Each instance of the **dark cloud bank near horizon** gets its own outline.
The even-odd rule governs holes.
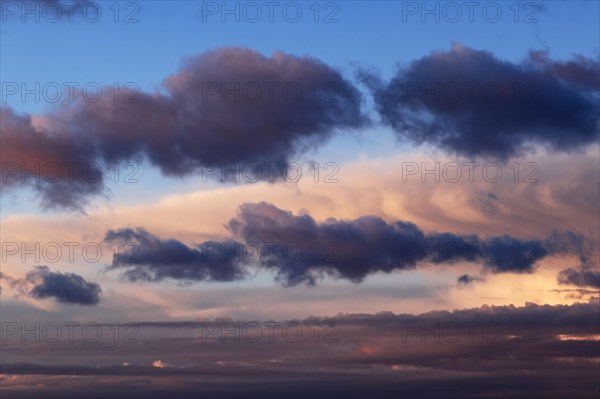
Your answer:
[[[451,311],[434,311],[416,315],[385,312],[374,314],[340,314],[330,317],[313,317],[295,321],[306,327],[302,338],[292,343],[283,341],[278,334],[272,343],[264,336],[258,341],[220,342],[217,334],[204,342],[201,338],[203,321],[153,322],[138,322],[140,342],[130,344],[114,343],[110,335],[95,345],[82,341],[37,344],[34,352],[30,345],[20,344],[12,337],[2,365],[4,398],[30,398],[32,387],[43,384],[45,398],[104,398],[109,394],[114,397],[166,397],[176,388],[178,398],[223,398],[237,396],[256,398],[280,394],[287,397],[397,398],[401,396],[459,398],[596,398],[600,390],[597,359],[600,355],[597,337],[600,332],[597,317],[599,303],[597,299],[589,302],[566,305],[487,306]],[[316,322],[337,326],[337,342],[314,341],[313,330],[307,328]],[[69,363],[57,363],[53,357],[57,350],[69,356]],[[215,320],[226,324],[229,329],[242,320]],[[159,358],[163,367],[152,366]],[[99,348],[104,356],[97,356]]]

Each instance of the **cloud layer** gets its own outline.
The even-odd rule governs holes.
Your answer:
[[[251,174],[251,179],[266,180],[267,176],[256,176],[256,166],[273,165],[275,176],[281,176],[285,163],[307,148],[321,144],[337,130],[363,127],[368,119],[361,110],[361,93],[337,71],[317,59],[276,52],[267,57],[247,48],[230,47],[215,50],[185,59],[179,71],[166,78],[157,92],[127,92],[115,99],[114,89],[104,88],[104,95],[97,101],[90,101],[89,95],[77,91],[74,103],[66,104],[54,112],[37,118],[41,123],[35,124],[29,115],[19,115],[7,107],[2,107],[3,188],[31,184],[39,193],[44,207],[82,210],[90,198],[104,192],[102,169],[117,162],[147,160],[168,176],[181,176],[217,168]],[[565,62],[551,60],[547,52],[532,51],[522,63],[505,62],[490,53],[455,44],[449,51],[432,53],[399,70],[394,78],[384,84],[376,76],[361,73],[373,93],[376,109],[384,124],[391,126],[402,140],[430,144],[452,153],[471,157],[488,156],[503,159],[522,154],[539,144],[561,152],[579,149],[598,141],[597,103],[600,93],[597,61],[580,56]]]
[[[438,397],[442,390],[448,398],[522,398],[529,396],[552,398],[595,398],[598,392],[598,344],[597,301],[568,305],[537,305],[470,308],[451,312],[434,311],[422,314],[396,314],[389,312],[373,314],[341,314],[331,317],[314,317],[298,320],[277,320],[270,335],[266,327],[260,339],[256,340],[256,327],[261,321],[232,319],[137,323],[136,343],[114,343],[111,333],[93,344],[81,338],[81,327],[74,332],[74,341],[43,342],[34,347],[19,341],[20,334],[11,334],[6,345],[10,348],[3,356],[3,388],[8,395],[43,387],[45,397],[98,397],[95,392],[110,392],[115,396],[142,397],[175,389],[181,397],[197,397],[224,398],[239,395],[252,398],[277,393],[293,397],[322,396],[324,392],[351,398],[373,397],[396,398],[401,396]],[[68,354],[70,362],[57,364],[52,355],[58,350],[64,355]],[[304,331],[300,339],[295,339],[297,329]],[[285,335],[282,331],[285,325],[292,326]],[[96,356],[101,348],[104,356]]]
[[[7,107],[2,107],[3,174],[2,185],[8,187],[29,183],[39,192],[46,207],[81,209],[90,197],[102,191],[103,181],[100,169],[106,164],[136,160],[147,160],[167,175],[181,176],[217,166],[241,170],[247,167],[254,179],[254,165],[271,164],[280,172],[290,157],[327,139],[337,128],[355,128],[364,124],[365,118],[360,111],[360,92],[338,72],[317,59],[276,52],[269,58],[247,48],[223,48],[186,59],[178,72],[165,79],[161,91],[156,93],[138,92],[115,99],[108,87],[98,101],[92,101],[83,93],[79,93],[74,103],[44,117],[44,128],[36,127],[28,115],[19,115]],[[268,176],[256,176],[260,181]]]
[[[211,240],[191,247],[174,239],[162,239],[141,228],[137,229],[126,228],[108,231],[104,240],[109,244],[117,243],[132,247],[128,255],[117,254],[110,268],[124,270],[125,276],[131,280],[160,280],[167,277],[187,281],[230,281],[243,278],[247,270],[258,267],[274,271],[279,281],[286,285],[295,285],[301,283],[315,284],[319,279],[327,275],[359,282],[372,273],[412,269],[423,263],[448,264],[463,262],[482,264],[485,270],[495,273],[509,272],[520,273],[532,273],[537,262],[547,256],[559,253],[577,253],[578,247],[570,244],[568,240],[583,240],[573,233],[562,234],[556,233],[545,239],[518,239],[506,235],[483,238],[478,236],[440,232],[425,233],[413,223],[401,221],[389,222],[377,216],[365,216],[350,220],[339,220],[332,218],[320,223],[306,213],[295,215],[266,202],[241,204],[237,216],[226,224],[233,237],[227,241]]]

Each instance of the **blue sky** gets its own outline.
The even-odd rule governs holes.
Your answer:
[[[420,22],[421,15],[404,15],[407,22],[403,22],[403,2],[384,2],[386,7],[379,7],[373,2],[354,1],[340,2],[335,16],[338,23],[315,23],[311,2],[301,2],[303,14],[298,23],[289,23],[276,10],[274,23],[268,23],[266,10],[258,23],[244,22],[242,10],[239,24],[232,16],[223,24],[218,16],[206,15],[207,22],[202,21],[202,1],[147,2],[140,2],[139,10],[125,9],[126,2],[121,2],[121,18],[127,12],[135,11],[136,23],[114,23],[111,2],[101,2],[103,13],[98,23],[89,23],[79,16],[73,24],[66,19],[61,23],[21,23],[18,17],[10,16],[2,26],[2,61],[1,66],[2,80],[6,82],[96,82],[103,84],[134,82],[142,89],[151,91],[157,89],[164,78],[176,70],[182,58],[222,46],[246,46],[266,54],[279,50],[293,54],[314,56],[352,76],[354,65],[378,70],[388,76],[397,65],[425,55],[434,49],[447,50],[453,41],[478,49],[493,48],[496,56],[514,61],[522,59],[530,49],[550,49],[553,59],[567,59],[574,53],[597,57],[599,32],[597,21],[600,12],[598,3],[593,1],[546,2],[534,9],[528,2],[498,2],[502,15],[496,23],[486,21],[482,6],[474,9],[474,22],[470,23],[467,8],[462,7],[462,16],[457,23],[445,21],[443,11],[438,24],[428,15],[425,24]],[[36,104],[31,96],[25,103],[11,95],[6,102],[17,111],[40,112],[49,106],[42,102]],[[516,8],[520,9],[521,20],[534,11],[535,23],[514,22]],[[321,17],[334,10],[321,3]],[[487,18],[494,17],[490,7]],[[447,19],[452,17],[448,8]]]
[[[428,54],[433,50],[448,50],[453,41],[481,50],[493,48],[495,56],[517,62],[524,58],[530,49],[550,49],[554,60],[569,59],[574,53],[597,57],[600,32],[597,22],[600,11],[598,1],[552,1],[541,4],[526,2],[484,2],[474,8],[472,21],[464,2],[451,3],[460,7],[461,16],[456,23],[455,9],[435,2],[375,2],[353,1],[319,4],[319,23],[315,22],[315,6],[313,2],[297,2],[283,15],[284,2],[273,13],[274,23],[269,23],[267,7],[262,6],[259,22],[251,22],[253,10],[241,2],[233,3],[189,1],[149,1],[136,3],[136,7],[126,2],[119,3],[99,2],[103,14],[96,23],[89,22],[77,12],[73,23],[65,15],[60,23],[47,22],[42,14],[39,23],[31,23],[34,17],[26,16],[28,23],[21,23],[22,14],[5,16],[0,41],[2,59],[0,66],[2,81],[23,83],[29,88],[55,81],[64,88],[64,82],[93,83],[104,85],[133,83],[138,89],[151,92],[159,89],[163,79],[176,71],[183,58],[223,46],[242,46],[252,48],[266,55],[278,50],[297,55],[313,56],[343,71],[346,77],[353,79],[358,68],[371,69],[388,78],[398,66]],[[351,161],[359,155],[387,155],[400,151],[410,150],[410,146],[400,146],[386,127],[374,126],[367,135],[345,134],[335,136],[324,146],[307,155],[307,159],[338,162]],[[158,181],[161,174],[154,168],[144,167],[143,184],[135,189],[121,185],[112,186],[114,200],[127,202],[153,199],[168,187],[184,190],[190,179]],[[2,102],[17,111],[38,114],[57,106],[43,99],[36,102],[35,97],[3,94]],[[35,211],[35,204],[24,203],[8,196],[2,206],[4,212]],[[215,6],[235,10],[237,5],[240,15],[229,14],[223,24],[221,16],[208,13]],[[295,24],[285,19],[294,17],[294,5],[299,5],[303,14]],[[422,4],[429,8],[440,7],[439,16],[423,14]],[[494,23],[496,9],[502,12]],[[323,22],[329,14],[332,23]],[[131,15],[131,23],[122,22]],[[68,97],[65,88],[61,98]]]

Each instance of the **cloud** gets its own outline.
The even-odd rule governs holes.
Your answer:
[[[587,287],[600,288],[600,275],[597,271],[589,270],[585,270],[570,268],[561,271],[558,276],[558,280],[560,284],[570,285],[574,285],[580,287]]]
[[[230,281],[242,279],[245,274],[241,265],[232,258],[223,256],[212,249],[223,246],[235,248],[238,243],[234,241],[222,243],[209,241],[194,247],[189,247],[185,244],[175,239],[162,239],[141,228],[133,229],[108,230],[103,241],[111,243],[120,243],[125,253],[116,253],[109,269],[126,268],[125,277],[131,281],[158,281],[168,278],[189,281]]]
[[[295,215],[266,202],[241,204],[237,215],[225,225],[234,237],[225,241],[213,240],[190,246],[173,239],[162,239],[141,228],[135,230],[128,228],[107,231],[105,242],[132,246],[131,260],[128,256],[116,254],[110,269],[122,269],[129,280],[145,280],[156,281],[167,277],[187,281],[201,280],[218,281],[230,281],[242,278],[251,267],[275,271],[277,280],[286,285],[295,285],[300,283],[315,284],[317,280],[327,275],[359,282],[371,273],[413,269],[422,263],[449,264],[460,262],[479,263],[489,272],[532,273],[538,260],[556,253],[568,253],[574,249],[568,245],[557,245],[564,240],[563,235],[555,233],[548,239],[518,239],[506,235],[482,238],[474,234],[469,235],[446,232],[424,232],[413,223],[401,221],[388,222],[378,216],[364,216],[350,220],[339,220],[332,218],[320,223],[306,213]],[[578,237],[570,232],[569,237]]]
[[[3,192],[7,189],[22,186],[33,186],[41,199],[41,203],[44,208],[62,208],[82,211],[89,198],[103,193],[104,186],[99,168],[94,163],[94,148],[88,137],[83,133],[79,135],[70,135],[63,131],[55,132],[39,131],[34,125],[30,116],[17,114],[9,107],[0,107],[0,118],[2,149],[2,181],[0,185]]]
[[[453,43],[451,50],[433,52],[400,69],[390,81],[384,83],[374,76],[362,71],[364,81],[373,91],[376,107],[384,123],[392,127],[401,139],[406,139],[419,144],[426,143],[458,155],[504,159],[525,153],[534,145],[544,145],[556,151],[572,151],[597,142],[599,122],[597,108],[600,86],[597,61],[580,56],[566,62],[552,61],[547,52],[533,51],[519,64],[500,59],[490,52],[477,50]]]
[[[482,279],[477,276],[473,276],[468,274],[463,274],[457,278],[457,283],[460,285],[467,285],[475,281],[479,281]]]
[[[552,236],[550,240],[554,249],[563,252],[577,253],[580,262],[578,266],[566,268],[558,273],[557,280],[560,284],[569,285],[573,285],[579,287],[587,287],[600,288],[600,273],[597,271],[600,266],[600,253],[598,241],[588,240],[579,235],[568,233],[558,237]]]
[[[265,266],[274,268],[278,273],[278,278],[286,284],[293,285],[302,282],[314,283],[321,273],[325,273],[359,282],[371,273],[415,268],[420,263],[430,262],[435,264],[463,262],[480,262],[494,272],[531,272],[535,262],[548,254],[541,241],[520,241],[508,236],[494,237],[484,240],[474,235],[459,235],[451,233],[425,233],[411,222],[398,221],[389,223],[377,216],[364,216],[351,220],[339,220],[331,218],[319,224],[309,215],[295,215],[264,202],[253,204],[242,204],[237,217],[229,221],[228,226],[235,236],[247,242],[287,242],[299,245],[303,256],[296,260],[281,256],[273,262],[267,262]],[[316,245],[321,247],[320,258],[315,259],[314,251],[309,250]]]
[[[256,166],[272,165],[276,172],[281,172],[292,156],[325,141],[338,128],[357,128],[366,122],[360,108],[360,92],[337,71],[317,59],[276,52],[267,57],[247,48],[230,47],[215,50],[185,59],[179,71],[165,79],[160,91],[155,93],[138,92],[129,98],[116,99],[111,95],[102,95],[98,101],[91,101],[79,92],[73,104],[65,104],[55,112],[44,116],[44,127],[34,127],[29,115],[18,115],[8,107],[2,107],[3,173],[3,187],[22,185],[24,178],[37,190],[46,206],[79,210],[93,196],[103,191],[102,167],[106,164],[145,159],[169,176],[183,176],[218,167],[240,170],[248,167],[253,179],[266,180],[271,176],[255,176]],[[65,163],[75,164],[79,169],[74,171],[75,179]],[[58,172],[45,170],[50,163],[58,165]],[[276,177],[283,178],[282,173],[276,173]],[[62,177],[52,180],[57,173]],[[97,166],[91,172],[89,165]]]
[[[325,392],[352,398],[369,397],[397,398],[401,396],[438,397],[441,390],[451,398],[595,397],[598,387],[598,301],[569,305],[486,306],[452,311],[434,311],[421,314],[396,314],[389,312],[366,314],[347,313],[329,317],[314,317],[298,320],[268,320],[277,326],[270,330],[265,327],[260,339],[254,340],[256,327],[261,321],[233,320],[158,322],[138,323],[140,344],[114,343],[112,335],[105,335],[96,346],[82,340],[38,343],[34,350],[16,334],[7,337],[11,348],[3,359],[3,373],[9,377],[2,382],[5,393],[19,390],[25,396],[34,389],[45,388],[44,397],[76,397],[97,397],[97,391],[114,393],[115,398],[127,395],[137,397],[175,390],[183,397],[230,397],[240,393],[252,398],[277,393],[293,392],[292,397],[321,396]],[[71,361],[67,364],[52,364],[57,350]],[[298,341],[288,342],[299,326],[304,333]],[[156,367],[166,363],[155,360],[167,358],[179,367]],[[281,327],[293,324],[286,342]],[[124,351],[130,366],[121,367]],[[326,341],[332,335],[339,339],[338,343]],[[103,348],[105,356],[98,358],[98,347]],[[236,330],[241,338],[233,344]],[[228,342],[219,340],[226,333]],[[137,392],[132,394],[132,384]]]
[[[73,273],[52,272],[48,266],[35,266],[23,279],[13,278],[4,274],[0,275],[3,280],[7,281],[10,286],[14,287],[20,292],[28,295],[34,298],[40,299],[55,298],[58,302],[68,304],[91,305],[95,305],[99,303],[102,290],[99,284],[87,281],[82,277]]]
[[[125,104],[107,101],[94,105],[85,104],[71,119],[76,131],[92,130],[95,137],[100,140],[99,149],[105,159],[112,161],[128,159],[141,153],[166,174],[177,175],[192,173],[204,163],[223,163],[232,164],[269,161],[284,162],[304,146],[317,143],[327,138],[335,128],[360,126],[364,122],[360,109],[360,93],[336,71],[319,60],[275,52],[269,58],[247,48],[223,48],[185,59],[180,70],[166,79],[163,85],[166,95],[141,93],[135,95],[137,102]],[[327,90],[329,84],[332,88],[328,96],[321,92]],[[316,99],[315,90],[323,96]]]

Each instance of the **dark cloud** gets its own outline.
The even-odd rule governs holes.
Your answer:
[[[43,175],[43,169],[49,162],[61,165],[63,179],[51,183],[46,179],[35,187],[49,206],[80,209],[90,196],[102,191],[102,176],[92,184],[81,178],[73,184],[65,184],[67,173],[64,163],[75,163],[81,168],[94,163],[101,165],[134,160],[147,160],[167,175],[181,176],[194,173],[214,165],[241,170],[249,164],[275,163],[274,168],[281,171],[292,156],[324,141],[337,129],[360,127],[365,121],[360,105],[361,100],[359,91],[337,71],[315,58],[295,56],[277,52],[267,57],[247,48],[223,48],[185,59],[180,70],[166,79],[159,93],[138,92],[115,101],[114,89],[106,88],[98,101],[92,102],[81,93],[77,93],[76,100],[45,116],[46,126],[39,129],[33,126],[29,116],[16,114],[10,108],[2,107],[2,152],[9,154],[3,161],[3,186],[9,187],[22,183],[22,175],[6,168],[34,170],[37,163],[42,165],[38,175]]]
[[[479,280],[480,278],[476,276],[472,276],[468,274],[463,274],[457,278],[457,283],[460,285],[466,285]]]
[[[301,283],[315,284],[321,277],[328,276],[359,282],[372,273],[412,269],[422,263],[449,264],[460,262],[480,263],[488,271],[495,273],[509,272],[520,273],[533,273],[537,261],[557,253],[576,253],[576,248],[570,245],[558,245],[564,238],[558,233],[553,234],[551,239],[518,239],[506,235],[483,238],[473,235],[462,235],[446,232],[425,233],[413,223],[401,221],[389,222],[375,216],[365,216],[351,220],[338,220],[331,218],[320,224],[308,214],[295,215],[266,202],[242,204],[237,216],[225,224],[234,237],[225,241],[214,240],[191,246],[172,239],[161,239],[142,229],[121,229],[107,232],[105,239],[108,243],[119,242],[132,245],[130,256],[117,255],[110,268],[125,270],[125,275],[131,280],[158,280],[168,277],[187,281],[202,280],[230,281],[242,278],[249,267],[257,267],[275,271],[278,280],[286,285],[295,285]],[[578,237],[572,233],[568,237]]]
[[[595,289],[569,288],[563,289],[554,289],[549,291],[565,295],[565,299],[570,300],[584,301],[590,298],[598,298],[598,294],[600,294],[599,290]]]
[[[373,89],[376,107],[384,122],[392,127],[400,137],[419,143],[428,143],[457,154],[468,156],[488,156],[503,159],[526,152],[530,145],[543,145],[557,151],[575,150],[598,141],[598,99],[600,92],[598,61],[579,56],[568,62],[552,61],[546,52],[531,52],[523,63],[514,63],[500,59],[491,53],[454,44],[449,51],[432,53],[401,68],[389,82],[383,83],[369,73],[362,73],[364,81]]]
[[[51,297],[55,298],[58,302],[70,304],[93,305],[99,303],[100,299],[101,290],[100,286],[96,283],[86,281],[83,277],[73,273],[52,272],[47,266],[38,266],[26,275],[26,279],[35,283],[34,287],[30,290],[30,295],[36,298],[43,299]]]
[[[542,70],[568,82],[574,83],[586,87],[598,90],[600,83],[600,76],[598,72],[598,61],[579,55],[574,56],[572,60],[564,62],[550,60],[549,51],[530,51],[529,56],[531,62]]]
[[[590,240],[573,233],[568,232],[560,235],[555,233],[550,236],[549,241],[553,251],[560,252],[567,252],[577,254],[579,261],[578,267],[570,267],[563,270],[558,274],[557,279],[560,284],[582,287],[587,287],[600,288],[600,274],[598,271],[600,264],[599,260],[600,252],[597,241]]]
[[[243,278],[245,273],[240,262],[236,262],[235,257],[223,256],[221,252],[215,249],[228,248],[234,249],[240,244],[234,241],[228,242],[206,242],[195,247],[190,247],[176,239],[168,239],[164,240],[140,228],[134,230],[128,229],[109,230],[104,237],[105,242],[121,244],[124,252],[115,254],[113,258],[113,262],[109,269],[126,268],[124,276],[131,281],[158,281],[169,278],[187,281],[231,281]]]
[[[592,240],[584,236],[570,232],[559,233],[554,231],[548,238],[548,244],[552,249],[552,251],[562,253],[570,253],[577,254],[580,262],[579,267],[583,269],[595,269],[598,267],[600,254],[599,244],[597,240]]]
[[[1,279],[7,281],[9,285],[21,292],[37,299],[55,298],[59,303],[86,305],[94,305],[99,303],[102,290],[100,286],[96,283],[87,281],[82,277],[73,273],[52,272],[47,266],[35,266],[23,279],[13,278],[4,274],[0,274]]]
[[[1,186],[3,190],[18,186],[32,186],[38,193],[44,208],[64,208],[82,211],[89,198],[102,193],[104,188],[101,169],[94,161],[94,150],[92,144],[85,135],[70,135],[63,132],[44,132],[34,128],[30,115],[18,115],[10,108],[0,107],[0,120],[2,147],[2,181]]]
[[[600,273],[596,271],[571,268],[566,269],[561,271],[558,276],[558,280],[560,284],[571,285],[582,287],[587,287],[600,288]]]
[[[327,274],[359,282],[369,274],[415,268],[418,264],[427,262],[437,264],[463,262],[481,263],[491,272],[533,272],[535,262],[550,254],[542,240],[520,240],[507,236],[492,237],[483,239],[475,235],[462,235],[446,232],[425,233],[413,223],[401,221],[389,222],[375,216],[365,216],[352,220],[338,220],[331,218],[319,224],[310,215],[295,215],[264,202],[255,204],[242,204],[238,216],[230,221],[227,225],[234,235],[245,242],[284,242],[296,244],[301,250],[301,256],[297,258],[283,256],[262,264],[277,271],[279,280],[291,285],[303,282],[314,283],[320,275]],[[314,248],[321,248],[316,258]]]
[[[294,56],[276,52],[268,58],[252,50],[243,48],[224,48],[186,59],[178,72],[164,80],[165,95],[140,93],[135,95],[136,103],[123,104],[107,101],[82,107],[71,120],[77,131],[93,128],[92,134],[99,139],[99,149],[104,159],[111,161],[127,159],[143,154],[166,174],[180,175],[191,173],[203,164],[220,163],[235,165],[241,163],[284,162],[303,147],[320,142],[329,136],[335,128],[361,126],[360,93],[336,71],[316,59]],[[315,98],[315,87],[321,87],[321,98]]]

